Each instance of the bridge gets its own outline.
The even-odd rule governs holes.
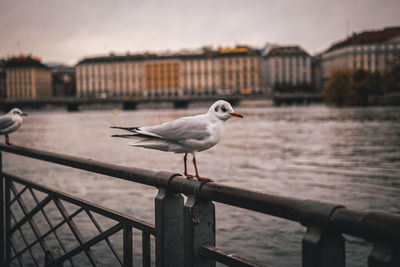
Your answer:
[[[0,107],[5,111],[7,111],[14,107],[24,108],[39,109],[48,106],[64,106],[69,111],[79,111],[84,105],[107,104],[123,105],[122,106],[124,110],[136,110],[139,104],[154,103],[172,103],[174,108],[187,108],[190,103],[195,102],[213,102],[220,99],[226,100],[235,106],[243,100],[272,100],[276,106],[285,105],[291,105],[295,104],[300,105],[312,103],[318,103],[322,102],[321,93],[290,93],[280,94],[276,93],[274,94],[238,94],[212,95],[168,97],[119,97],[97,98],[81,98],[73,97],[51,98],[25,99],[5,99],[0,102]]]
[[[154,261],[156,267],[215,267],[217,262],[229,266],[241,266],[250,267],[261,266],[260,263],[253,263],[241,257],[219,249],[216,242],[215,211],[214,201],[233,206],[299,223],[306,229],[301,241],[302,267],[345,267],[346,241],[344,234],[361,238],[372,245],[372,250],[365,260],[369,267],[400,267],[400,215],[383,212],[360,211],[349,209],[340,204],[261,193],[212,182],[204,183],[191,179],[187,179],[180,174],[115,165],[90,159],[13,145],[0,145],[0,266],[64,266],[79,266],[74,257],[82,252],[91,266],[98,266],[98,257],[103,255],[95,255],[93,247],[104,240],[116,259],[118,266],[129,267],[133,266],[133,244],[132,233],[133,229],[142,233],[140,255],[143,266],[152,266]],[[30,180],[29,177],[20,177],[9,173],[3,169],[2,158],[5,152],[40,160],[37,164],[46,164],[53,163],[107,176],[111,179],[120,179],[157,188],[158,192],[154,199],[155,222],[146,222],[127,214],[120,213]],[[97,230],[97,235],[85,239],[77,222],[80,214],[84,214]],[[122,258],[109,238],[118,232],[122,233]],[[115,222],[113,226],[103,229],[93,214],[104,216]],[[52,205],[63,217],[54,224],[50,218],[52,214],[46,213],[48,205]],[[58,233],[59,227],[67,227],[70,231],[69,237]],[[74,212],[70,212],[64,203],[70,203],[77,207]],[[155,239],[155,253],[151,249],[151,237]],[[34,239],[25,237],[27,229],[31,232]],[[43,215],[43,220],[33,220],[39,214]],[[76,245],[66,244],[67,239]],[[267,266],[274,266],[271,261]],[[15,237],[20,237],[17,243]],[[59,248],[56,252],[54,246]]]

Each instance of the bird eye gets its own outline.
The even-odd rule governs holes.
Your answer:
[[[221,108],[222,112],[226,112],[228,110],[224,107],[226,106],[222,106]]]
[[[218,112],[219,108],[219,106],[216,106],[215,108],[215,112]]]

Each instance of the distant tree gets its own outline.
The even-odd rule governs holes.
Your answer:
[[[351,89],[351,96],[350,103],[353,105],[359,105],[364,106],[368,104],[368,99],[370,95],[376,94],[378,90],[378,85],[377,87],[378,82],[377,75],[367,71],[361,69],[353,72],[352,76]]]
[[[400,65],[398,65],[393,68],[392,69],[389,73],[385,75],[383,81],[381,85],[382,91],[385,93],[400,93]]]
[[[360,106],[364,106],[368,104],[368,100],[371,95],[380,94],[380,79],[379,74],[375,74],[361,69],[354,71],[341,69],[343,70],[336,70],[332,72],[331,78],[326,89],[324,90],[323,95],[325,102],[329,104],[334,104],[340,106],[356,105]]]
[[[334,104],[338,106],[350,105],[349,100],[353,93],[351,87],[352,73],[348,70],[334,70],[331,74],[331,78],[326,88],[323,92],[323,97],[325,102],[329,104]]]

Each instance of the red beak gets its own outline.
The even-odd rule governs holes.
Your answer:
[[[232,113],[229,113],[233,116],[242,118],[244,117],[240,114],[236,112]]]

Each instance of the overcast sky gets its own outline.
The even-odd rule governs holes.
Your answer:
[[[193,1],[185,0],[161,1],[75,0],[64,1],[50,0],[0,0],[0,59],[17,54],[31,54],[41,58],[46,62],[60,62],[68,64],[75,64],[84,57],[107,54],[111,51],[118,53],[151,51],[156,52],[170,50],[175,51],[184,48],[192,49],[207,45],[217,46],[233,46],[237,44],[246,44],[261,48],[268,42],[283,44],[299,44],[313,55],[326,49],[333,43],[343,39],[350,33],[373,29],[380,29],[387,26],[400,26],[400,0],[394,0],[265,0],[201,0]]]

